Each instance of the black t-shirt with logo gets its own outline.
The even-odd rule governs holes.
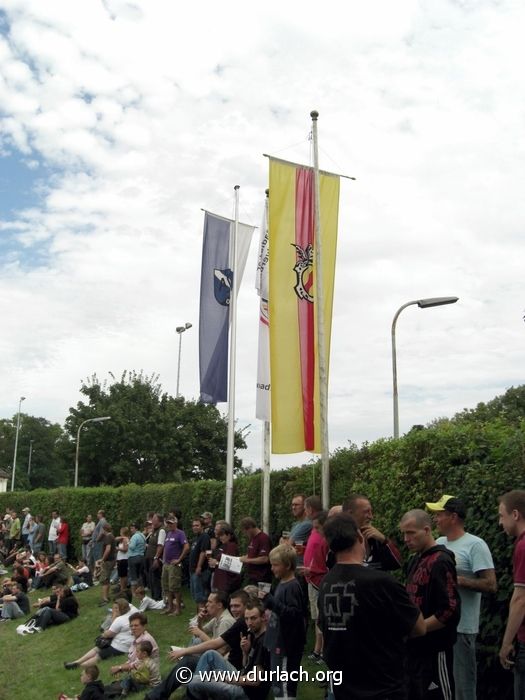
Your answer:
[[[319,622],[324,638],[323,656],[330,670],[342,672],[342,685],[332,685],[336,700],[356,700],[404,697],[404,662],[406,651],[406,638],[413,628],[419,615],[419,610],[411,603],[405,588],[389,574],[357,564],[336,564],[326,575],[321,585],[319,597]]]

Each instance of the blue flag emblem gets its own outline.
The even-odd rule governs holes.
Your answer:
[[[214,295],[217,302],[223,306],[229,306],[230,302],[230,296],[233,280],[233,273],[231,269],[214,269]]]

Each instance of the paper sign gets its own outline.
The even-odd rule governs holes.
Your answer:
[[[242,569],[242,563],[238,557],[222,554],[221,558],[219,562],[219,569],[232,572],[233,573],[240,573]]]

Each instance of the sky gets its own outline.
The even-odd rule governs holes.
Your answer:
[[[0,363],[0,417],[12,417],[24,395],[23,411],[61,423],[79,399],[80,381],[95,373],[102,379],[133,369],[159,374],[163,389],[175,395],[179,325],[194,324],[182,337],[181,393],[190,399],[199,397],[198,346],[199,286],[204,209],[232,217],[235,185],[240,185],[240,220],[260,226],[268,173],[266,154],[311,164],[310,111],[319,110],[320,167],[357,178],[341,182],[329,397],[330,449],[392,436],[391,320],[405,302],[435,296],[459,296],[458,304],[423,310],[413,305],[402,312],[397,325],[400,431],[473,406],[523,382],[525,340],[524,225],[525,86],[523,79],[525,6],[518,0],[353,1],[321,5],[309,1],[216,4],[109,0],[72,3],[67,0],[3,0],[0,15]],[[255,417],[258,299],[254,286],[257,248],[254,238],[238,302],[236,424],[247,433],[248,449],[239,454],[246,464],[261,465],[262,426]],[[310,454],[272,456],[276,469],[310,460]]]

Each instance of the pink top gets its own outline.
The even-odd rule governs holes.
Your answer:
[[[307,576],[305,573],[306,580],[318,588],[328,570],[326,560],[329,548],[326,539],[316,530],[312,528],[304,553],[304,566],[310,570]]]

